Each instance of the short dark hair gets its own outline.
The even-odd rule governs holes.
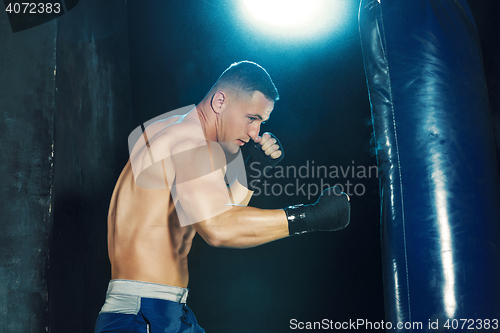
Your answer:
[[[232,64],[224,71],[216,82],[215,87],[220,87],[229,86],[237,89],[248,95],[250,95],[257,91],[261,92],[266,98],[272,101],[276,101],[279,100],[279,94],[271,78],[265,69],[256,63],[248,61],[242,61]]]

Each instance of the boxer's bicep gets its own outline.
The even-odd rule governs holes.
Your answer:
[[[230,188],[232,196],[234,203],[235,203],[242,206],[247,206],[253,194],[253,192],[249,190],[248,189],[248,188],[239,183],[238,179],[234,179],[236,180],[231,184]]]
[[[208,220],[226,211],[231,208],[231,200],[224,177],[224,174],[216,155],[207,145],[199,145],[188,142],[185,142],[176,146],[172,153],[172,163],[175,170],[175,181],[171,189],[177,210],[183,210],[177,212],[179,217],[184,216],[187,218],[180,221],[182,226],[193,224]]]

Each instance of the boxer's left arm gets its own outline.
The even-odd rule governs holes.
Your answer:
[[[258,136],[255,141],[251,141],[245,145],[242,149],[246,158],[245,165],[245,171],[247,179],[245,179],[246,187],[242,185],[238,179],[241,179],[243,175],[240,175],[231,186],[232,190],[234,187],[233,193],[237,193],[236,197],[245,197],[245,199],[239,203],[246,206],[250,200],[263,175],[268,169],[273,167],[282,160],[284,156],[283,149],[280,142],[275,136],[268,132],[265,132],[262,136]]]

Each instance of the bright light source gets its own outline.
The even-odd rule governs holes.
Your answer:
[[[309,36],[314,35],[317,37],[319,33],[331,31],[333,27],[345,19],[346,10],[345,1],[341,0],[243,0],[244,5],[242,9],[248,18],[252,20],[257,27],[268,32],[280,35],[280,37],[289,36]]]
[[[302,0],[244,0],[245,4],[252,15],[259,20],[267,24],[285,27],[286,26],[294,26],[306,24],[313,20],[314,17],[320,14],[321,5],[323,1],[319,0],[310,0],[306,1]]]

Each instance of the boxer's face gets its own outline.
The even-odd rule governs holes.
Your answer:
[[[274,101],[269,101],[260,91],[255,91],[251,98],[229,98],[227,108],[222,114],[222,131],[223,133],[222,140],[219,140],[223,147],[232,153],[236,153],[238,149],[251,139],[256,139],[259,134],[261,124],[269,119],[271,113],[274,107]]]

